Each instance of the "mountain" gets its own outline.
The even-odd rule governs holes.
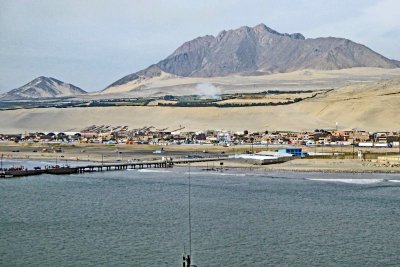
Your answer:
[[[400,62],[386,58],[363,45],[341,38],[329,37],[325,38],[307,39],[300,33],[287,34],[278,32],[262,24],[252,27],[242,27],[238,29],[220,32],[216,37],[209,35],[197,38],[182,45],[166,58],[144,70],[128,75],[113,83],[106,88],[119,86],[143,78],[149,78],[161,75],[163,72],[184,77],[212,77],[225,76],[234,74],[251,75],[289,72],[306,69],[327,70],[334,70],[357,67],[396,68],[400,66]]]
[[[12,90],[0,96],[0,99],[6,99],[41,98],[47,98],[60,97],[71,96],[85,94],[87,92],[82,89],[71,84],[65,83],[56,79],[49,77],[41,76],[18,88]]]

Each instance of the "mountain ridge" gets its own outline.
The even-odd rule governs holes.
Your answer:
[[[71,84],[63,82],[57,79],[50,77],[40,76],[26,84],[22,86],[0,95],[0,99],[10,100],[13,99],[22,99],[26,98],[30,99],[41,98],[51,98],[58,97],[73,96],[77,95],[86,94],[87,92],[80,88]]]
[[[300,33],[280,33],[261,23],[253,27],[243,26],[237,29],[221,31],[217,36],[207,35],[193,39],[182,44],[169,56],[145,69],[125,76],[111,84],[105,89],[125,84],[143,77],[148,78],[160,75],[164,72],[185,77],[215,77],[235,74],[254,75],[260,73],[268,74],[273,73],[288,72],[305,69],[330,70],[358,67],[400,68],[400,62],[386,58],[365,46],[344,38],[330,37],[306,38]]]

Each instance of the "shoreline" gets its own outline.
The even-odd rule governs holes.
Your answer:
[[[350,169],[330,168],[330,169],[319,167],[316,165],[309,168],[281,167],[282,163],[280,164],[259,165],[255,165],[244,163],[238,164],[229,159],[224,159],[226,160],[217,161],[214,163],[224,162],[222,169],[222,171],[236,170],[240,170],[252,172],[254,171],[271,172],[312,173],[331,173],[354,174],[400,174],[400,168],[374,169]],[[221,171],[221,167],[217,165],[213,167],[202,162],[203,163],[192,163],[190,168],[200,169],[206,171]],[[3,160],[21,160],[38,161],[43,160],[54,161],[54,158],[42,157],[31,158],[17,157],[9,158]],[[101,163],[101,161],[95,160],[80,160],[68,159],[68,163],[75,162],[86,162]],[[180,163],[173,166],[179,168],[184,168],[189,165]],[[319,159],[317,160],[325,162],[330,162],[330,159]],[[113,163],[111,160],[103,163]],[[59,160],[60,163],[65,160]],[[292,161],[299,160],[296,159]]]
[[[360,174],[366,173],[386,174],[400,174],[400,170],[389,171],[379,170],[337,170],[315,169],[280,169],[278,168],[270,169],[259,167],[261,168],[253,167],[228,167],[230,168],[225,168],[225,170],[233,169],[254,171],[255,170],[271,171],[276,172],[291,172],[312,173],[329,173]],[[176,166],[179,167],[184,167],[182,166]],[[191,166],[192,167],[196,168],[197,167]],[[197,168],[201,168],[200,166]],[[214,170],[217,171],[219,170]]]
[[[189,155],[195,155],[205,157],[213,157],[233,155],[235,152],[235,148],[212,147],[190,147],[184,146],[164,147],[166,154],[155,154],[154,151],[160,149],[160,146],[138,146],[118,145],[114,146],[104,145],[80,145],[62,146],[62,151],[57,153],[49,151],[52,146],[45,144],[40,144],[33,146],[21,144],[0,144],[0,156],[3,155],[3,160],[11,159],[14,160],[41,160],[58,162],[60,164],[67,164],[73,162],[84,162],[109,163],[133,161],[160,160],[164,157],[171,157],[175,159]],[[283,163],[264,165],[256,165],[235,159],[228,159],[214,162],[204,163],[192,163],[191,166],[196,168],[233,169],[249,171],[299,172],[306,173],[346,173],[353,174],[355,173],[400,174],[400,164],[391,164],[371,159],[361,161],[357,159],[331,157],[329,158],[297,158]],[[184,164],[176,164],[177,167],[188,166]],[[202,152],[206,149],[207,153]],[[382,152],[382,156],[386,155]],[[223,161],[223,165],[219,164]]]
[[[400,174],[400,166],[395,166],[391,167],[369,161],[362,161],[354,159],[330,159],[322,158],[320,159],[294,159],[283,163],[264,165],[254,165],[233,160],[225,161],[222,167],[224,169],[241,169],[249,171],[258,170],[263,171],[286,172],[317,173],[336,173],[361,174],[365,173],[388,174]],[[203,163],[191,164],[192,167],[208,168],[211,165],[208,165]],[[222,166],[214,166],[214,169],[218,170]]]
[[[320,168],[308,169],[299,169],[291,168],[293,169],[285,168],[272,168],[250,165],[252,166],[236,166],[238,167],[231,166],[227,167],[223,167],[223,170],[227,170],[234,169],[238,170],[255,171],[262,171],[267,172],[265,171],[280,172],[285,172],[316,173],[333,173],[354,174],[369,174],[373,173],[378,174],[400,174],[400,170],[363,170],[349,169],[345,170],[335,169],[324,169]],[[206,166],[195,166],[191,165],[191,168],[195,168],[200,169],[206,168]],[[184,167],[188,165],[181,164],[180,165],[176,165],[176,167]],[[217,167],[213,169],[210,169],[210,171],[219,171]]]

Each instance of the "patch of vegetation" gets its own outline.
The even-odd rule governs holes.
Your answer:
[[[295,103],[304,100],[301,98],[295,98],[297,99],[287,101],[285,102],[274,102],[256,103],[258,102],[252,103],[229,103],[207,102],[188,102],[166,103],[158,103],[159,106],[163,106],[184,107],[217,107],[221,108],[240,107],[262,106],[272,106],[287,105]]]
[[[139,99],[120,99],[106,100],[92,101],[86,106],[91,107],[101,107],[120,106],[145,106],[149,104],[149,103],[155,99],[151,98],[141,98]]]
[[[120,98],[110,99],[88,100],[78,100],[74,98],[58,98],[48,99],[44,98],[40,99],[8,100],[0,101],[0,110],[22,109],[43,108],[60,108],[83,107],[104,107],[127,106],[146,106],[151,102],[157,100],[163,100],[174,101],[167,103],[159,102],[158,106],[194,107],[221,107],[219,108],[229,107],[271,106],[287,105],[299,102],[306,99],[315,97],[316,95],[328,92],[332,90],[321,91],[323,90],[300,90],[290,91],[269,90],[257,93],[245,93],[223,94],[218,96],[218,98],[206,98],[201,95],[189,95],[181,96],[167,95],[160,97],[136,98]],[[240,99],[247,100],[247,102],[227,103],[220,102],[233,99],[240,100]],[[290,96],[276,99],[271,98],[270,102],[265,100],[271,97],[271,95],[286,95]],[[265,101],[262,102],[256,102],[261,99]],[[298,97],[291,96],[289,95],[298,95]],[[256,100],[251,103],[252,99]]]

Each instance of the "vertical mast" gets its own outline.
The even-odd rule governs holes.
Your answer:
[[[190,167],[190,163],[189,161],[189,167],[188,186],[189,186],[188,190],[189,192],[188,203],[189,219],[188,217],[189,223],[189,255],[191,255],[191,184]]]

